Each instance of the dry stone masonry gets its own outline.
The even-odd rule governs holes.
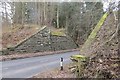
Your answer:
[[[77,46],[71,38],[67,36],[56,36],[50,35],[49,29],[47,28],[44,29],[33,36],[24,42],[22,43],[18,46],[12,50],[6,51],[2,53],[33,53],[47,51],[53,51],[62,50],[73,49],[77,48]]]

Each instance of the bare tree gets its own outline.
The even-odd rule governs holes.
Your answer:
[[[58,2],[57,9],[57,28],[59,28],[59,4]]]

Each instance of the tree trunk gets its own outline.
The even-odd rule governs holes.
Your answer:
[[[6,8],[7,5],[4,1],[5,7],[5,23],[7,28],[8,24],[8,18],[7,7]]]
[[[44,25],[46,25],[46,6],[44,1]]]
[[[23,27],[24,23],[24,3],[23,2],[21,3],[22,7],[22,20],[21,18],[22,22],[21,20],[22,24]]]
[[[68,29],[68,16],[66,14],[66,25],[65,23],[66,32],[69,32],[67,31]]]
[[[59,4],[58,2],[57,13],[57,28],[59,28]]]

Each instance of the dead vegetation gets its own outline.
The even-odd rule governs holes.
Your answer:
[[[18,24],[16,25],[15,25],[11,27],[3,27],[2,32],[2,46],[3,50],[5,48],[11,47],[15,45],[26,38],[27,37],[33,34],[41,28],[41,27],[37,25],[33,25],[31,24],[22,26]]]
[[[69,68],[70,64],[64,66],[64,70],[62,71],[59,70],[61,69],[57,68],[52,70],[48,70],[45,72],[40,73],[35,75],[35,76],[32,77],[35,78],[75,78],[75,75],[70,72]]]
[[[120,71],[119,69],[120,65],[119,67],[120,60],[119,55],[118,40],[118,36],[116,32],[116,31],[118,27],[116,25],[113,14],[110,14],[102,27],[97,35],[95,40],[93,44],[89,49],[88,47],[89,51],[88,54],[91,53],[92,53],[90,57],[90,60],[88,64],[84,70],[83,72],[83,76],[81,77],[92,78],[108,78],[106,79],[115,78],[120,78]]]

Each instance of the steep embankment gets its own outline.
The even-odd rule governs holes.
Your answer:
[[[47,28],[43,29],[44,30],[38,32],[38,33],[31,37],[27,40],[21,43],[17,46],[16,47],[11,49],[11,48],[5,51],[3,51],[3,54],[7,54],[20,53],[34,53],[38,52],[51,51],[65,50],[69,49],[73,49],[77,48],[77,45],[73,42],[71,38],[67,36],[63,36],[51,35],[49,30],[50,29]]]
[[[113,13],[109,14],[106,20],[101,28],[97,34],[93,43],[92,43],[87,50],[88,51],[84,54],[91,54],[89,64],[88,62],[87,66],[84,71],[83,75],[84,77],[99,78],[120,78],[120,73],[119,64],[120,60],[118,52],[119,48],[118,47],[118,35],[117,37],[118,25],[117,27],[118,23],[115,19]]]
[[[2,43],[2,49],[0,49],[0,51],[10,47],[12,47],[18,44],[23,41],[25,41],[23,40],[29,37],[37,32],[43,28],[44,27],[41,27],[37,25],[31,25],[33,24],[29,25],[27,24],[23,25],[17,24],[13,24],[15,25],[9,26],[11,25],[7,26],[2,25],[2,32],[1,33],[2,37],[1,35],[2,40],[1,45]]]

